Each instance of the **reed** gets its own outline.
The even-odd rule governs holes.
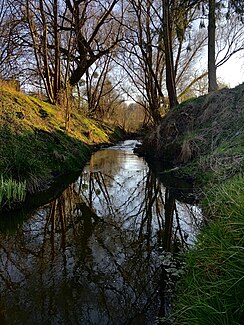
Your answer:
[[[17,181],[11,178],[7,179],[7,180],[3,178],[3,175],[1,175],[0,182],[0,210],[3,206],[8,205],[9,207],[13,204],[18,202],[22,202],[25,200],[26,192],[26,181],[21,182],[17,182]]]

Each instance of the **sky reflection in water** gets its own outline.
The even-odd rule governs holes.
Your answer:
[[[0,324],[64,324],[137,324],[156,324],[156,317],[167,313],[170,299],[167,295],[167,287],[162,276],[162,261],[159,257],[164,252],[175,252],[193,241],[195,232],[200,222],[200,211],[193,205],[187,205],[176,201],[170,190],[164,188],[161,183],[143,160],[133,154],[134,141],[127,141],[120,145],[96,152],[78,180],[67,188],[59,198],[39,209],[26,221],[22,223],[13,231],[0,234]]]

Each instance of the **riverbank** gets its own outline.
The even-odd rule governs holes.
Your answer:
[[[25,199],[26,193],[35,193],[48,188],[57,177],[80,170],[87,161],[93,150],[105,143],[110,143],[119,139],[123,134],[121,130],[91,119],[86,117],[75,108],[71,108],[69,123],[67,123],[67,117],[65,108],[58,106],[53,106],[34,97],[28,96],[8,87],[0,87],[0,181],[0,207],[14,206]]]
[[[244,241],[244,180],[243,176],[244,156],[244,83],[233,89],[223,89],[214,93],[184,102],[171,111],[157,128],[144,141],[139,153],[145,156],[150,160],[160,160],[163,168],[174,169],[178,175],[192,180],[198,188],[202,188],[199,192],[200,202],[206,222],[199,234],[195,247],[185,254],[183,258],[185,263],[185,274],[179,282],[172,324],[197,324],[201,325],[210,324],[241,324],[244,317],[244,255],[243,251]]]
[[[234,324],[243,325],[244,311],[244,233],[244,184],[242,176],[236,176],[221,184],[216,184],[210,189],[205,191],[205,196],[202,202],[203,211],[208,220],[207,224],[199,234],[195,247],[188,252],[185,257],[185,272],[178,284],[177,300],[175,302],[175,311],[173,324],[188,325],[223,324],[227,325]]]

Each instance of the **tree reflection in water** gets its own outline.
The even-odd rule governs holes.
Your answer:
[[[156,315],[167,315],[170,311],[169,283],[172,279],[167,271],[165,260],[161,261],[159,255],[177,251],[182,247],[188,244],[187,237],[193,226],[189,227],[182,222],[181,218],[185,219],[181,204],[177,202],[169,189],[165,189],[143,161],[129,152],[111,150],[102,152],[93,158],[91,166],[86,168],[76,183],[69,186],[62,195],[51,203],[37,210],[31,219],[21,225],[12,234],[6,233],[0,235],[0,283],[0,311],[7,324],[145,324],[156,324]]]

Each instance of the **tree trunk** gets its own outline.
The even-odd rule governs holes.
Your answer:
[[[216,73],[215,54],[215,32],[216,28],[215,21],[215,14],[216,4],[215,0],[209,0],[209,12],[208,33],[208,92],[210,92],[214,91],[218,89]]]
[[[58,97],[61,85],[60,82],[60,42],[58,30],[58,0],[54,0],[53,6],[54,22],[54,31],[55,51],[55,56],[54,75],[54,97],[56,103],[58,101]]]
[[[175,78],[175,74],[173,60],[172,39],[171,26],[170,22],[169,7],[169,0],[164,0],[163,3],[163,25],[164,45],[165,49],[166,71],[166,85],[168,93],[170,108],[172,108],[178,104],[176,92]]]

